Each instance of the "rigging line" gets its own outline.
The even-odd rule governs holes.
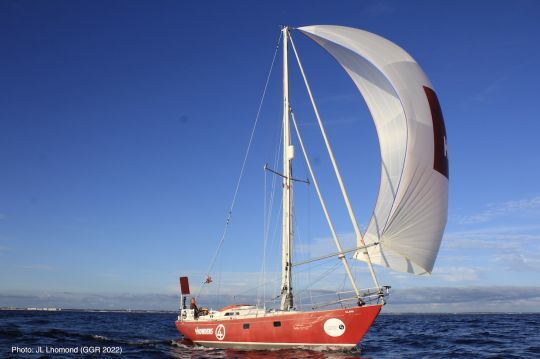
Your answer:
[[[273,278],[275,279],[271,279],[267,280],[262,284],[259,283],[258,285],[248,288],[240,292],[235,292],[233,295],[238,297],[239,296],[246,294],[244,293],[252,292],[256,290],[263,285],[266,285],[279,282],[282,279],[278,278]],[[321,263],[313,266],[313,268],[316,268],[321,267],[325,265],[328,265],[328,262],[324,263]],[[326,271],[334,271],[335,267],[339,266],[339,262],[336,262],[332,268]],[[302,274],[308,269],[303,269],[305,270],[297,270],[296,273],[300,273]],[[327,276],[326,272],[322,274]]]
[[[362,245],[366,245],[361,233],[344,185],[331,148],[320,116],[312,94],[311,90],[292,37],[290,35],[289,39],[293,50],[302,76],[318,122],[321,132],[337,178],[349,215],[351,221],[357,238]],[[370,257],[368,251],[363,253],[366,257],[371,276],[376,286],[381,288],[373,267],[373,265]]]
[[[294,114],[291,108],[289,109],[296,134],[310,174],[322,208],[333,238],[339,253],[344,251],[343,250],[340,242],[335,231],[333,224],[328,212],[325,202],[323,198],[320,190],[308,156],[301,136],[298,127]],[[352,275],[351,269],[345,256],[343,254],[338,257],[341,261],[348,275],[352,285],[358,297],[359,297],[359,291]]]
[[[259,276],[259,287],[257,291],[257,307],[260,304],[261,294],[259,289],[262,283],[264,283],[265,277],[265,271],[266,239],[265,235],[266,229],[267,207],[267,174],[263,172],[264,180],[263,203],[263,257],[261,265],[261,273]],[[264,286],[263,289],[263,293],[262,295],[264,303]]]
[[[282,278],[275,278],[273,279],[267,280],[262,284],[249,288],[240,292],[237,292],[232,296],[237,297],[244,295],[245,293],[252,292],[256,290],[261,286],[262,286],[274,283],[278,283]],[[331,271],[332,273],[339,264],[337,261],[330,269],[328,269],[323,273],[316,279],[315,283],[310,283],[309,286],[311,287],[319,281],[330,274]],[[312,267],[312,269],[320,267],[329,263],[320,263]],[[296,273],[303,273],[307,270],[297,270]],[[276,293],[273,298],[275,297],[280,298]]]
[[[318,275],[314,280],[309,283],[303,288],[298,291],[297,290],[297,295],[309,290],[316,284],[328,276],[335,271],[335,269],[339,266],[339,262],[335,262],[334,264],[325,271]]]
[[[267,215],[267,222],[266,224],[267,226],[265,235],[268,237],[270,225],[270,222],[272,217],[272,213],[275,194],[276,181],[276,177],[274,175],[272,178],[271,193],[269,207]],[[281,139],[283,131],[283,123],[281,123],[281,126],[278,141],[277,139],[278,144],[274,159],[274,168],[276,168],[278,162],[282,144],[280,139]]]
[[[360,246],[346,250],[331,253],[321,256],[308,259],[300,262],[290,264],[294,267],[306,264],[325,259],[333,257],[338,256],[338,257],[351,252],[355,252],[359,250],[366,249],[370,247],[375,246],[380,244],[380,242],[375,242],[364,246]]]
[[[224,229],[217,248],[213,258],[207,271],[207,276],[212,271],[217,257],[220,251],[228,230],[234,207],[246,164],[249,154],[258,122],[265,97],[270,79],[277,55],[282,36],[280,32],[274,54],[266,80],[261,99],[258,108],[253,127],[251,132],[250,137],[237,182],[232,201],[228,213]],[[203,280],[199,289],[197,296],[198,297],[202,288],[207,280]]]
[[[264,234],[263,263],[263,283],[266,283],[267,255],[269,248],[269,242],[270,238],[274,239],[274,235],[270,235],[270,230],[272,222],[273,217],[272,216],[275,200],[276,186],[277,180],[276,176],[272,176],[272,180],[270,197],[269,204],[266,216],[266,226]],[[276,140],[277,145],[274,157],[274,167],[276,167],[280,156],[282,141],[281,142],[284,127],[283,126],[283,122],[279,121],[281,122],[280,132],[279,130]],[[263,287],[263,302],[266,306],[266,284]],[[274,240],[270,240],[270,247],[272,247]],[[274,234],[278,223],[276,220],[276,225],[274,228]],[[280,211],[282,207],[278,207]]]
[[[266,263],[268,242],[269,230],[272,217],[271,215],[273,210],[274,197],[275,193],[275,186],[276,180],[275,176],[272,176],[270,196],[267,206],[267,175],[265,170],[264,172],[264,203],[263,236],[263,254],[261,262],[261,273],[259,281],[261,283],[266,283]],[[283,129],[283,123],[276,139],[277,145],[274,161],[274,166],[277,166],[277,163],[281,146],[281,142],[280,140]],[[263,286],[262,290],[263,302],[265,304],[266,292],[266,286]],[[258,302],[260,294],[258,291]]]
[[[312,238],[311,227],[311,195],[311,190],[308,186],[307,205],[307,220],[308,224],[307,229],[307,237],[308,239]],[[308,283],[311,282],[311,266],[308,266],[308,270],[307,275]],[[308,292],[309,296],[310,303],[314,302],[313,301],[313,297],[311,287]],[[312,243],[308,241],[308,253],[312,254]]]
[[[278,236],[278,232],[280,227],[281,222],[280,224],[279,218],[281,217],[283,210],[282,206],[277,206],[276,215],[273,226],[272,232],[270,235],[270,227],[269,230],[269,237],[270,241],[269,248],[270,252],[273,252],[274,248],[275,248]],[[274,291],[273,295],[274,299],[277,295],[277,293],[276,292],[280,290],[280,286],[275,286],[273,287]],[[277,275],[280,277],[280,274]],[[278,279],[281,280],[281,278]]]
[[[259,289],[261,287],[269,284],[278,283],[282,278],[275,278],[273,279],[265,280],[262,284],[260,283],[256,286],[248,288],[240,292],[237,292],[233,295],[236,297],[244,295],[245,293],[252,292]],[[335,268],[340,264],[337,262],[329,269],[327,269],[324,273],[320,274],[314,282],[308,281],[311,284],[307,284],[310,288],[319,281],[330,274],[330,272],[334,272]],[[309,270],[318,268],[328,264],[328,262],[322,262],[312,266]],[[308,269],[307,266],[305,269],[300,269],[295,272],[296,273],[304,274]]]
[[[241,296],[247,293],[251,293],[263,286],[269,284],[276,283],[281,279],[279,278],[274,278],[276,279],[269,280],[263,283],[253,287],[250,287],[240,292],[235,292],[234,295],[235,297]]]
[[[272,176],[271,192],[270,197],[267,213],[265,213],[265,226],[263,235],[264,241],[262,266],[263,272],[262,274],[263,278],[263,284],[266,280],[266,265],[268,242],[269,238],[270,226],[272,218],[272,214],[275,195],[276,181],[276,177]],[[279,133],[279,135],[276,140],[277,144],[277,147],[274,159],[274,167],[278,166],[277,165],[281,148],[281,141],[283,129],[283,124],[281,121],[281,127]],[[266,303],[266,285],[263,288],[263,304]],[[266,200],[266,189],[265,191],[265,202]],[[265,181],[267,176],[265,172]]]
[[[273,176],[272,187],[271,201],[270,205],[271,209],[268,213],[267,230],[266,237],[267,235],[266,243],[267,253],[272,253],[276,242],[277,234],[280,221],[278,220],[281,216],[282,210],[283,210],[282,206],[277,206],[276,216],[272,218],[272,213],[274,209],[275,197],[277,182],[277,176]],[[283,142],[282,140],[283,138],[284,125],[282,121],[278,141],[278,146],[275,155],[274,163],[274,167],[277,167],[277,164],[280,159],[280,153],[282,148]],[[274,302],[277,295],[276,292],[279,286],[274,286],[274,292],[272,298],[274,298]],[[266,295],[265,297],[265,304],[266,302]],[[274,222],[272,225],[272,220]]]

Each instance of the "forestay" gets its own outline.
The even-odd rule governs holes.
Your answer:
[[[448,164],[446,134],[442,114],[437,97],[426,75],[411,56],[395,44],[377,35],[361,30],[338,26],[308,26],[299,29],[329,52],[343,67],[359,89],[368,107],[374,121],[378,136],[381,154],[381,180],[376,205],[364,237],[365,244],[381,243],[368,249],[371,262],[400,271],[421,275],[431,273],[440,245],[447,218],[448,196]],[[356,259],[368,260],[362,250],[354,254]]]

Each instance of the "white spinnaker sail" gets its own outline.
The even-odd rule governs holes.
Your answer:
[[[374,211],[364,237],[365,244],[381,243],[368,249],[372,262],[400,271],[421,275],[431,273],[440,245],[447,218],[448,196],[448,164],[445,128],[437,97],[427,77],[412,57],[397,45],[377,35],[354,28],[324,25],[298,28],[329,52],[343,67],[359,89],[368,107],[376,126],[381,152],[381,179],[378,196]],[[367,260],[362,250],[354,254],[356,259]]]

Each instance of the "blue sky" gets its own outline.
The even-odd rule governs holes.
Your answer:
[[[25,298],[70,295],[72,306],[83,305],[76,299],[92,295],[106,296],[109,306],[124,306],[126,296],[177,295],[177,276],[188,273],[195,285],[206,270],[220,238],[281,25],[336,24],[360,28],[382,35],[406,49],[424,69],[438,93],[445,118],[449,144],[450,174],[449,221],[433,277],[420,278],[379,270],[382,281],[396,288],[397,293],[437,287],[469,295],[475,291],[493,299],[492,289],[529,295],[518,308],[540,311],[539,287],[540,257],[540,154],[538,109],[540,49],[540,5],[534,1],[418,1],[252,2],[4,1],[0,3],[0,178],[0,305],[19,305]],[[362,228],[367,224],[375,199],[379,177],[378,147],[374,126],[350,79],[322,49],[300,34],[293,32]],[[273,163],[280,123],[280,66],[276,67],[272,76],[230,227],[216,270],[225,292],[242,291],[258,283],[263,250],[264,163]],[[351,246],[351,229],[318,134],[296,66],[291,66],[291,98],[339,233],[346,245]],[[334,250],[313,189],[299,184],[296,193],[298,259]],[[395,304],[394,309],[429,311],[428,293],[416,305]],[[279,261],[276,254],[267,257],[268,278],[276,275]],[[491,301],[493,308],[515,308],[511,300]],[[295,174],[304,178],[308,170],[299,160]],[[454,299],[455,308],[475,309],[474,305]],[[279,250],[275,237],[269,239],[268,253]]]

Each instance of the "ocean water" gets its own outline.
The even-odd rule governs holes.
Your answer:
[[[338,352],[299,350],[252,351],[210,349],[193,346],[183,340],[174,327],[175,313],[66,312],[0,311],[0,358],[69,358],[73,357],[164,358],[362,358],[540,358],[540,314],[428,314],[380,315],[366,336],[354,351]],[[48,347],[58,350],[72,350],[78,347],[78,353],[45,353]],[[33,350],[34,354],[12,353],[15,347],[20,351]],[[42,348],[43,354],[34,353]]]

